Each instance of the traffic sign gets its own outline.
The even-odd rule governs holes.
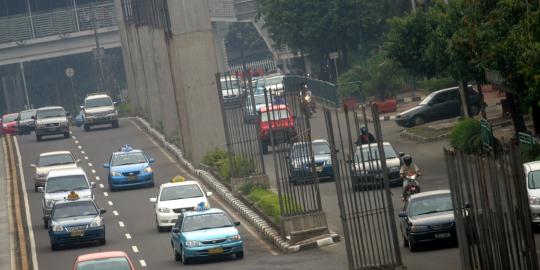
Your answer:
[[[66,67],[65,74],[68,78],[72,78],[74,76],[75,72],[75,70],[73,68],[69,67],[67,69]]]

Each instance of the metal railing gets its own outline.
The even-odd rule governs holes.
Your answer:
[[[0,17],[0,43],[14,42],[56,35],[60,35],[93,29],[93,19],[96,18],[96,26],[99,28],[117,26],[114,8],[114,2],[107,0],[95,5],[93,11],[90,5],[73,6],[59,9],[37,12],[30,15],[28,14],[4,17]]]
[[[276,62],[272,59],[263,59],[265,60],[254,61],[256,62],[251,62],[246,64],[246,68],[249,70],[262,70],[266,72],[269,71],[273,71],[277,69]],[[243,67],[240,63],[239,65],[234,65],[229,67],[229,72],[238,73],[242,72],[243,71]]]

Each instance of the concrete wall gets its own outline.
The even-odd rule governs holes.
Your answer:
[[[188,158],[197,164],[207,152],[216,147],[225,148],[224,131],[215,80],[215,74],[218,70],[215,43],[209,16],[207,0],[168,0],[172,37],[169,41],[162,29],[145,26],[126,25],[119,21],[120,38],[123,50],[127,76],[129,97],[137,113],[147,119],[153,127],[163,132],[168,139],[180,146]],[[119,19],[123,18],[120,0],[115,0]]]

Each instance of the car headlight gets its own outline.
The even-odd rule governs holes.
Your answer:
[[[100,216],[96,217],[90,224],[91,229],[92,228],[99,227],[103,225],[103,220]]]
[[[240,241],[242,239],[240,235],[235,235],[227,238],[229,239],[227,240],[232,241]]]
[[[158,210],[158,212],[163,213],[170,213],[171,211],[171,209],[166,207],[159,207]]]
[[[426,225],[414,225],[412,226],[411,227],[411,232],[420,232],[428,230],[428,226]]]
[[[64,230],[64,227],[61,225],[56,224],[52,224],[51,229],[54,232],[60,232]]]
[[[189,240],[185,242],[186,247],[193,247],[200,246],[201,244],[201,242],[197,241]]]
[[[529,196],[529,201],[530,205],[540,205],[540,199],[539,197],[531,196],[530,198]]]
[[[43,124],[36,124],[36,128],[43,128],[46,126]]]
[[[325,165],[332,165],[332,159],[329,159],[325,161]]]
[[[47,174],[45,173],[36,173],[35,176],[37,178],[43,178],[47,176]]]
[[[400,171],[400,167],[392,167],[388,170],[391,172],[399,172]]]
[[[68,126],[68,122],[67,121],[65,122],[60,122],[59,125],[63,127],[64,127]]]
[[[111,176],[122,176],[122,174],[118,172],[112,171],[111,174]]]
[[[153,171],[151,167],[147,167],[144,169],[144,173],[152,173]]]

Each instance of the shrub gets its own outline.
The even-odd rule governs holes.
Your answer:
[[[233,174],[238,177],[243,177],[251,175],[255,172],[255,164],[253,160],[249,159],[240,156],[236,156],[238,157],[235,157],[235,161],[234,166],[235,164],[235,170]]]
[[[530,162],[540,160],[540,144],[535,144],[531,147],[533,148],[527,148],[522,146],[520,147],[521,149],[522,160],[525,162]]]
[[[431,92],[442,89],[457,86],[457,84],[455,80],[450,77],[434,77],[436,78],[432,78],[424,80],[419,81],[418,84],[419,88],[423,89],[429,92]]]
[[[279,199],[277,194],[269,190],[259,187],[255,187],[251,189],[247,197],[258,206],[262,211],[273,219],[276,223],[280,223],[280,216]]]
[[[479,152],[482,148],[482,140],[480,123],[477,119],[468,118],[457,123],[453,128],[450,134],[449,138],[451,146],[456,149],[464,152],[470,154]]]
[[[118,114],[121,116],[128,116],[132,114],[132,108],[129,102],[123,102],[125,103],[121,103],[118,107]]]
[[[228,158],[228,156],[227,152],[221,149],[216,148],[216,149],[209,151],[204,157],[202,163],[211,167],[218,168],[218,164],[222,162],[224,160]]]

